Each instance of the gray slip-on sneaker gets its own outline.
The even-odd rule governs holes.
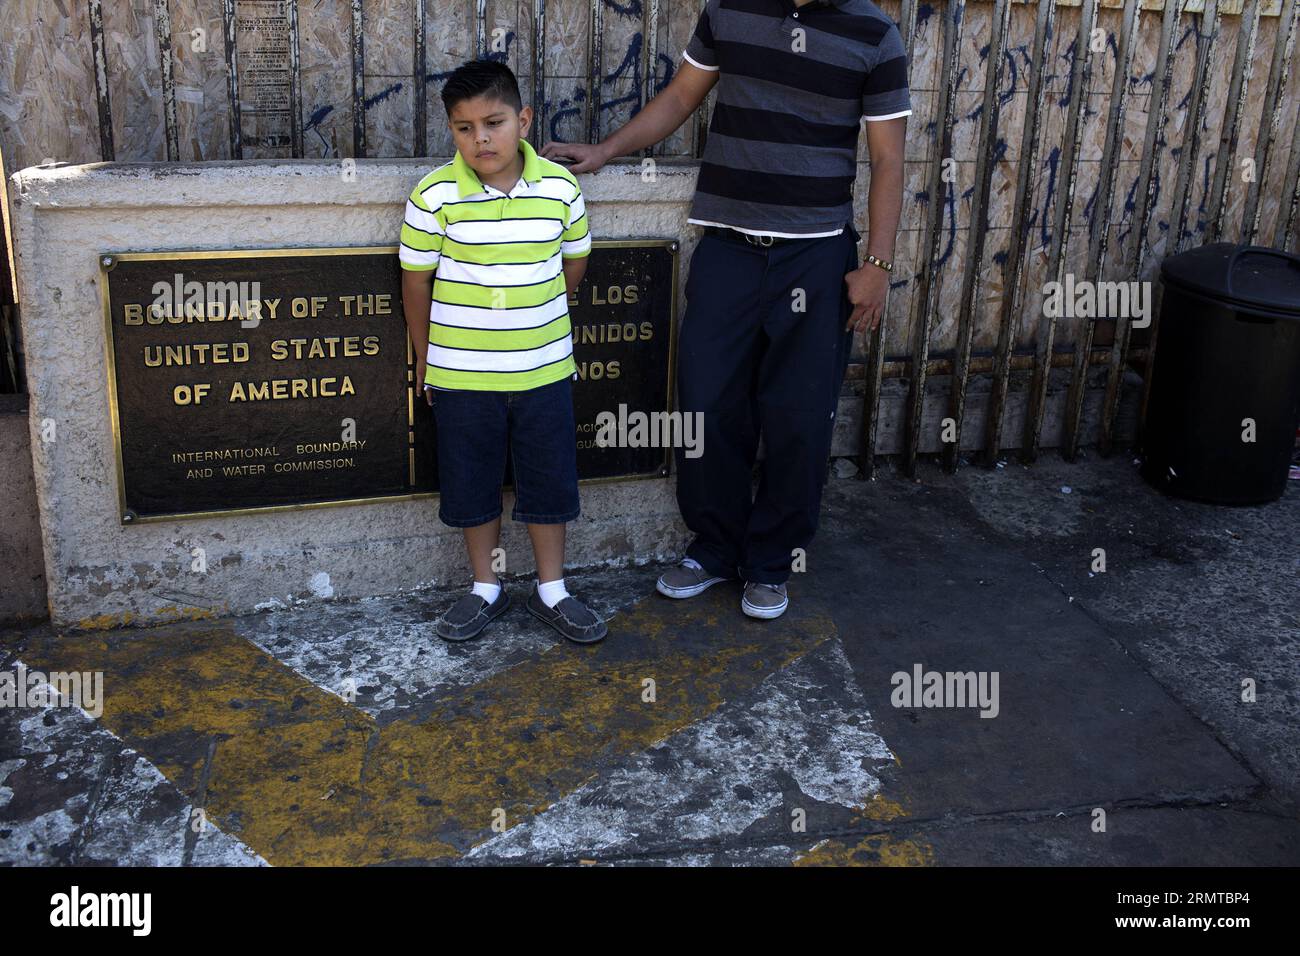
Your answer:
[[[437,620],[434,630],[441,639],[454,642],[466,641],[480,633],[491,621],[502,614],[509,607],[509,596],[503,585],[497,599],[490,604],[482,597],[472,592],[462,597]]]
[[[658,592],[672,598],[682,599],[696,596],[714,584],[730,579],[712,575],[694,560],[688,557],[683,559],[678,566],[670,569],[659,577],[656,586]]]
[[[572,595],[561,599],[554,608],[548,607],[540,597],[536,581],[526,604],[527,610],[571,641],[581,644],[591,644],[601,641],[607,634],[607,625]]]
[[[774,585],[752,582],[748,582],[743,592],[741,606],[744,613],[751,617],[766,619],[778,617],[789,607],[786,584]]]

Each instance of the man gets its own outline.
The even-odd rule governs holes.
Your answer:
[[[691,598],[721,580],[743,578],[742,611],[753,618],[775,618],[788,608],[787,585],[793,558],[815,535],[829,455],[834,416],[853,335],[876,327],[884,305],[901,207],[906,116],[911,114],[905,49],[895,24],[870,0],[708,0],[675,78],[630,121],[597,145],[546,143],[541,155],[572,160],[573,173],[593,172],[614,157],[636,152],[670,135],[697,109],[716,82],[718,94],[688,222],[705,227],[690,264],[678,351],[678,392],[681,411],[703,413],[703,456],[688,458],[677,448],[677,499],[685,522],[695,535],[680,565],[661,576],[656,588],[671,598]],[[852,204],[859,122],[864,116],[871,164],[866,260],[859,266]],[[750,482],[761,432],[766,451],[756,496]]]

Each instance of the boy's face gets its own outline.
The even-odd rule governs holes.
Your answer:
[[[519,140],[527,135],[532,116],[530,106],[518,111],[500,99],[480,96],[457,102],[448,114],[454,142],[462,157],[481,179],[501,173],[515,163],[519,148]]]

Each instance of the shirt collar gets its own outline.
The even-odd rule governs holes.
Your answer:
[[[458,150],[454,158],[453,164],[458,190],[458,199],[486,190],[476,173],[464,159]],[[540,160],[534,149],[526,139],[521,139],[519,148],[525,158],[521,177],[528,183],[536,183],[543,178]]]

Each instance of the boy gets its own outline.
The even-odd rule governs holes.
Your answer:
[[[437,621],[436,634],[449,641],[468,641],[508,608],[510,598],[491,567],[499,539],[507,441],[512,455],[516,500],[511,518],[527,523],[539,574],[526,605],[528,611],[576,643],[595,643],[607,634],[606,624],[566,591],[563,576],[565,523],[579,516],[572,378],[575,374],[567,301],[583,277],[591,242],[583,197],[575,177],[562,166],[538,156],[526,139],[533,112],[522,104],[514,73],[501,62],[471,61],[454,70],[441,91],[457,150],[454,160],[425,175],[408,198],[400,245],[405,318],[417,355],[417,375],[436,417],[442,522],[462,529],[474,577],[472,588]]]

